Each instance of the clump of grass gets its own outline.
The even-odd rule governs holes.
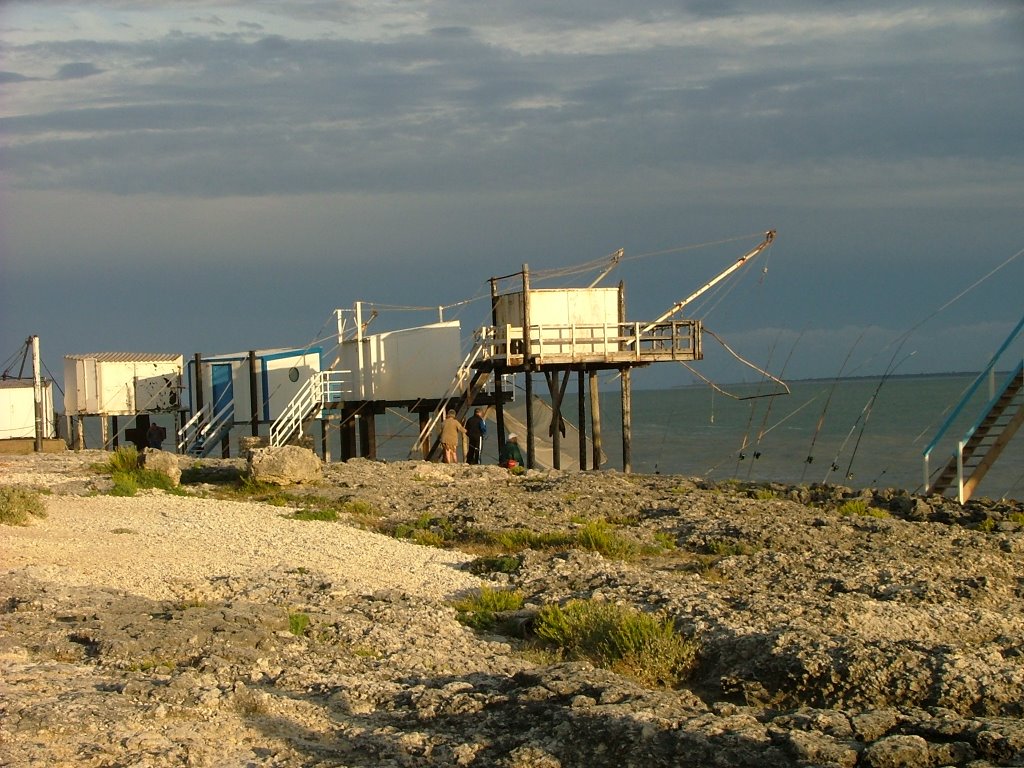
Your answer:
[[[764,501],[769,500],[773,500],[778,498],[778,494],[774,489],[766,488],[757,488],[753,494],[753,498]]]
[[[613,527],[606,520],[595,520],[581,527],[576,534],[576,543],[582,548],[597,552],[607,557],[626,560],[636,555],[638,547],[635,542],[616,533]]]
[[[109,495],[118,496],[135,496],[140,489],[159,489],[170,493],[185,494],[166,474],[141,467],[139,454],[135,446],[121,446],[114,451],[106,462],[93,466],[97,471],[110,473],[113,485]]]
[[[533,630],[541,642],[556,649],[563,658],[587,660],[596,665],[634,678],[646,685],[657,687],[675,687],[684,681],[695,665],[699,645],[695,641],[678,634],[671,618],[642,612],[630,607],[604,602],[574,600],[563,605],[547,605],[539,611]]]
[[[734,542],[718,539],[709,541],[706,545],[707,553],[721,557],[725,557],[741,555],[748,555],[754,552],[755,548],[744,542],[738,541]]]
[[[13,525],[26,525],[32,517],[41,518],[46,517],[46,511],[44,502],[40,493],[22,488],[1,486],[0,491],[0,524]]]
[[[328,508],[313,508],[311,509],[300,509],[288,516],[291,519],[307,521],[325,521],[332,522],[338,520],[338,514],[334,509]]]
[[[538,532],[523,528],[516,528],[489,534],[487,538],[494,544],[500,547],[506,552],[514,553],[529,549],[534,550],[541,550],[569,546],[574,542],[574,537],[566,533],[560,532]]]
[[[986,533],[994,531],[996,527],[996,523],[994,519],[990,517],[986,517],[975,526],[975,529],[981,532],[986,532]]]
[[[310,622],[310,618],[308,614],[301,612],[289,613],[289,632],[298,637],[304,636],[308,630]]]
[[[1012,512],[1008,517],[1009,521],[1019,525],[1024,525],[1024,513],[1020,512]]]
[[[140,468],[140,461],[138,452],[134,445],[119,447],[113,451],[108,460],[97,467],[102,471],[114,474],[120,472],[132,473]]]
[[[837,509],[837,513],[842,516],[868,516],[882,519],[892,517],[888,511],[876,507],[872,507],[863,499],[852,499],[845,502]]]
[[[498,589],[493,589],[484,585],[477,593],[457,600],[452,605],[457,612],[457,619],[462,623],[476,630],[487,631],[494,629],[498,622],[498,615],[504,612],[519,610],[523,606],[524,596],[520,590]]]

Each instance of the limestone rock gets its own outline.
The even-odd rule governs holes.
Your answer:
[[[319,481],[322,476],[322,463],[318,456],[310,450],[296,446],[283,446],[252,450],[248,458],[248,471],[251,478],[256,481],[285,486],[300,483],[311,483]]]
[[[170,478],[174,487],[180,484],[181,472],[178,455],[154,448],[145,448],[140,458],[140,463],[145,469],[163,474]]]

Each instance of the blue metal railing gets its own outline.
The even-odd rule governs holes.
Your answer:
[[[938,430],[935,436],[923,451],[924,469],[924,485],[926,492],[930,487],[930,479],[929,462],[931,454],[975,394],[985,380],[993,377],[996,366],[1000,359],[1024,328],[1024,316],[992,357],[987,365],[968,388],[965,393]],[[963,446],[980,425],[992,406],[1002,395],[1014,379],[1020,373],[1023,361],[1006,380],[998,392],[994,393],[983,410],[982,415],[971,427],[958,445],[958,450],[954,455],[961,457]],[[960,465],[959,471],[962,476],[962,458],[958,458]]]

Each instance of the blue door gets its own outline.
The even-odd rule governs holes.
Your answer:
[[[213,398],[212,411],[214,415],[218,414],[224,407],[233,402],[232,364],[213,364],[211,372],[212,384],[212,394]]]

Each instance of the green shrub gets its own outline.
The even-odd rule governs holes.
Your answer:
[[[486,631],[492,630],[497,624],[498,620],[497,614],[518,610],[523,607],[524,595],[520,590],[495,589],[485,586],[475,594],[455,601],[452,605],[457,612],[457,617],[460,622],[477,630]]]
[[[723,557],[752,554],[755,548],[743,542],[732,542],[724,540],[712,540],[707,543],[706,547],[707,553]]]
[[[136,474],[138,470],[132,471],[119,470],[112,473],[112,479],[114,484],[109,495],[116,496],[128,497],[135,496],[139,488]]]
[[[565,658],[587,660],[594,664],[634,678],[646,685],[673,687],[684,681],[695,665],[698,646],[696,642],[679,634],[668,617],[651,615],[630,607],[603,602],[573,600],[563,606],[547,605],[539,611],[534,630],[541,642],[557,647]]]
[[[489,534],[487,537],[490,541],[499,546],[506,552],[519,552],[527,549],[538,550],[569,546],[574,542],[574,538],[569,534],[558,532],[538,532],[523,528],[516,528]]]
[[[310,617],[305,613],[299,612],[289,613],[289,631],[296,636],[304,636],[308,629],[310,622]]]
[[[140,463],[139,453],[134,445],[120,446],[113,452],[107,462],[99,466],[102,470],[112,474],[120,472],[126,472],[130,473],[139,469]]]
[[[838,514],[842,516],[868,516],[878,518],[887,518],[892,517],[888,511],[875,507],[870,507],[865,499],[852,499],[843,503],[837,510]]]
[[[315,508],[311,509],[299,509],[289,516],[291,519],[309,521],[337,521],[338,515],[334,509],[326,508]]]
[[[44,518],[46,514],[45,504],[40,493],[22,488],[14,487],[0,486],[0,524],[15,525],[26,525],[31,517]]]
[[[636,543],[617,534],[612,526],[603,520],[595,520],[581,527],[576,533],[576,543],[582,548],[597,552],[607,557],[618,559],[629,559],[635,555],[638,548]]]

